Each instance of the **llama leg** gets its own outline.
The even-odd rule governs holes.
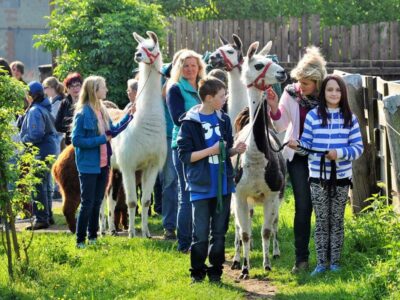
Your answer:
[[[105,208],[105,204],[107,201],[107,196],[105,195],[101,204],[99,216],[100,220],[99,219],[100,234],[104,236],[106,232],[106,223]]]
[[[64,194],[64,200],[62,210],[69,228],[72,233],[76,233],[76,219],[75,215],[80,203],[80,193],[76,193],[75,195],[67,197],[67,194]]]
[[[117,235],[117,231],[116,229],[114,220],[115,216],[116,199],[114,199],[114,186],[112,186],[109,191],[108,196],[107,194],[108,210],[108,217],[109,231],[111,235]]]
[[[235,252],[232,265],[231,268],[233,270],[239,270],[240,268],[240,250],[241,252],[240,245],[241,241],[240,234],[240,227],[237,220],[237,217],[234,210],[235,210],[236,204],[236,195],[234,194],[232,194],[232,205],[234,218],[235,224],[235,239],[234,244],[235,248]]]
[[[142,175],[142,216],[141,214],[142,220],[142,236],[144,237],[151,238],[151,235],[148,226],[148,212],[150,208],[151,202],[151,196],[156,179],[158,172],[157,168],[149,168],[149,170],[146,170]]]
[[[134,225],[137,202],[136,187],[136,182],[135,173],[131,171],[129,171],[133,169],[131,169],[122,173],[124,189],[126,197],[129,213],[129,222],[128,235],[130,238],[135,237],[136,234]]]
[[[239,277],[241,279],[248,279],[249,277],[250,261],[249,263],[250,241],[250,228],[247,198],[244,196],[237,193],[236,195],[237,199],[235,207],[235,215],[240,228],[240,236],[242,241],[243,247],[243,253],[244,259],[241,273]]]
[[[280,199],[279,198],[276,202],[275,200],[274,210],[274,214],[273,219],[274,217],[273,224],[273,258],[279,258],[280,256],[280,252],[278,236],[278,232],[279,216]]]
[[[262,228],[261,234],[262,238],[263,254],[263,264],[264,270],[269,271],[271,270],[271,265],[269,255],[270,239],[272,232],[273,218],[274,220],[273,212],[275,203],[273,202],[277,201],[278,196],[276,192],[264,199],[263,207],[264,211],[264,222]]]

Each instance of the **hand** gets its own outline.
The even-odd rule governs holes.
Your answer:
[[[112,137],[111,135],[106,135],[107,142],[111,141]]]
[[[209,156],[218,155],[220,153],[219,148],[219,141],[217,142],[212,146],[208,149],[210,149],[210,153]],[[224,144],[226,147],[226,143],[224,140]]]
[[[136,111],[136,102],[134,102],[131,106],[130,110],[130,114],[133,115],[134,115],[134,114]]]
[[[239,142],[235,145],[233,149],[236,153],[237,154],[242,154],[246,151],[247,147],[246,143],[243,142]]]
[[[274,90],[271,88],[270,87],[267,91],[267,102],[269,105],[271,109],[272,113],[274,113],[275,114],[278,109],[278,104],[279,102],[278,97]]]
[[[294,150],[297,150],[299,143],[295,140],[289,140],[288,144],[286,145],[289,147]]]
[[[330,160],[336,160],[337,158],[337,152],[334,148],[332,151],[331,149],[328,153],[328,154],[325,155],[326,158]]]

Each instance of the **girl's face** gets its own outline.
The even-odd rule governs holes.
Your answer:
[[[132,88],[128,87],[127,90],[127,94],[129,99],[131,103],[134,103],[136,99],[137,91],[138,90],[132,90]]]
[[[55,89],[49,86],[45,86],[47,87],[44,87],[44,93],[45,93],[47,97],[51,98],[55,96],[56,94],[56,93]]]
[[[206,103],[214,110],[221,110],[224,105],[226,101],[226,93],[225,89],[222,89],[218,91],[216,95],[213,96],[209,95],[206,96]]]
[[[80,82],[75,82],[71,84],[67,89],[68,94],[74,99],[77,99],[79,96],[80,91],[82,86]]]
[[[341,98],[341,91],[339,86],[336,80],[332,79],[327,82],[327,84],[325,90],[325,94],[326,104],[328,108],[335,108],[339,107],[340,102]]]
[[[107,92],[108,90],[104,82],[101,82],[99,86],[97,91],[96,92],[96,96],[97,98],[102,100],[106,99]]]
[[[182,76],[189,81],[195,81],[197,78],[199,71],[199,66],[197,62],[197,59],[193,57],[189,57],[184,60],[184,62],[182,72]]]
[[[300,79],[299,81],[300,85],[300,89],[301,89],[303,95],[308,96],[314,94],[316,91],[316,82],[312,80],[308,79]]]

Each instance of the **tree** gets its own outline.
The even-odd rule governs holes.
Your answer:
[[[159,6],[152,4],[146,4],[136,0],[121,0],[117,1],[103,0],[54,0],[55,8],[49,18],[49,32],[35,37],[38,41],[35,46],[41,46],[50,51],[57,51],[61,54],[57,57],[57,66],[54,71],[56,75],[63,79],[71,71],[79,71],[84,77],[95,74],[106,78],[109,90],[108,95],[109,100],[113,101],[120,105],[125,104],[128,100],[125,92],[126,88],[126,81],[131,77],[132,71],[135,66],[134,53],[137,45],[132,36],[132,31],[144,35],[147,30],[152,30],[162,39],[164,35],[165,21]]]

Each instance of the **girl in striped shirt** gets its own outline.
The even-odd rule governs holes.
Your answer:
[[[289,141],[289,147],[296,150],[301,154],[309,154],[308,161],[310,177],[311,197],[316,217],[315,242],[317,254],[317,265],[311,275],[316,275],[328,270],[339,271],[339,260],[344,237],[344,212],[352,177],[352,161],[358,158],[363,153],[363,144],[358,121],[356,116],[352,114],[348,102],[346,86],[343,80],[334,74],[326,77],[322,83],[319,97],[320,101],[319,105],[307,114],[301,139],[297,141],[293,140]]]

